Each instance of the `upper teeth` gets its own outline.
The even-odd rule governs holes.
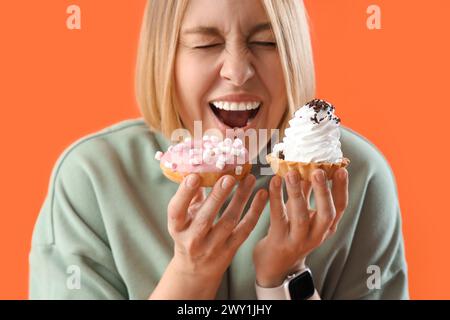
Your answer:
[[[217,101],[212,102],[212,103],[216,108],[231,111],[240,111],[253,110],[259,108],[261,102],[237,102]]]

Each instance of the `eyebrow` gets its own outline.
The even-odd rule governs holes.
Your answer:
[[[188,29],[187,29],[181,32],[185,35],[194,34],[200,34],[217,36],[221,34],[218,28],[214,27],[204,26],[200,26]],[[265,22],[256,25],[250,29],[249,34],[250,37],[254,34],[262,31],[271,30],[271,25],[269,22]]]

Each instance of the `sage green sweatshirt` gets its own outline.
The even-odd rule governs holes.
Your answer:
[[[29,261],[29,298],[34,299],[147,299],[158,283],[173,255],[173,241],[167,230],[167,204],[179,186],[164,177],[154,156],[157,150],[165,151],[170,142],[161,135],[150,130],[142,119],[132,119],[114,125],[79,140],[67,148],[57,161],[52,172],[47,195],[40,211],[33,233]],[[341,139],[343,154],[352,161],[349,167],[349,203],[336,233],[308,256],[306,263],[311,268],[316,288],[323,299],[409,299],[401,218],[395,180],[388,164],[380,152],[367,140],[348,128],[341,126]],[[223,277],[216,299],[255,299],[255,273],[252,261],[252,251],[258,240],[266,235],[269,224],[269,207],[268,203],[255,229],[240,248]],[[262,164],[253,165],[253,173],[257,178],[255,190],[267,187],[270,176],[260,174]],[[314,199],[312,195],[311,203],[314,207]]]

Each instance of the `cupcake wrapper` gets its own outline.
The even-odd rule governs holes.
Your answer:
[[[226,175],[230,175],[234,177],[238,181],[243,179],[251,172],[252,164],[242,164],[243,169],[241,175],[236,175],[233,169],[228,171],[218,172],[205,172],[195,173],[200,176],[201,180],[201,187],[212,187],[222,176]],[[161,163],[160,167],[164,175],[170,180],[177,183],[181,183],[185,177],[193,173],[190,172],[182,172],[174,171],[170,169],[165,167]]]
[[[343,161],[339,163],[323,162],[312,162],[308,163],[288,161],[279,158],[272,154],[266,155],[266,159],[270,165],[274,173],[279,176],[284,177],[290,171],[297,170],[301,176],[301,180],[312,181],[312,172],[316,169],[321,169],[325,171],[328,180],[332,179],[335,171],[342,167],[347,167],[351,161],[347,158],[343,158]]]

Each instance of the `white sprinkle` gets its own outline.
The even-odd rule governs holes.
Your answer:
[[[233,148],[232,150],[232,154],[236,156],[239,156],[241,154],[242,150],[237,148]]]
[[[230,138],[226,138],[223,142],[224,145],[227,146],[231,146],[233,142]]]
[[[162,156],[163,156],[163,153],[161,151],[157,151],[155,155],[155,159],[159,161],[160,161]]]
[[[218,161],[220,162],[224,162],[225,163],[227,159],[227,157],[223,155],[221,155],[218,157]]]
[[[216,143],[220,140],[219,139],[218,137],[213,135],[213,136],[210,137],[211,142]]]
[[[222,152],[227,154],[231,152],[231,147],[229,146],[225,146],[221,148],[221,152]]]
[[[214,153],[214,154],[218,154],[220,152],[219,148],[216,147],[212,149]]]
[[[168,152],[172,152],[173,150],[173,146],[171,145],[170,147],[169,145]]]
[[[208,157],[210,157],[211,156],[213,151],[210,149],[205,149],[203,152],[203,158]]]
[[[189,159],[189,162],[190,164],[195,166],[196,165],[200,165],[201,163],[201,161],[197,158],[193,158]]]
[[[203,136],[203,141],[207,141],[211,139],[210,138],[208,135],[204,135],[206,136]]]
[[[207,157],[203,159],[203,163],[208,164],[214,164],[214,158],[209,156],[207,156]]]
[[[235,169],[235,174],[237,175],[241,175],[242,171],[243,171],[243,167],[241,166],[237,166]]]
[[[212,157],[207,154],[204,154],[203,157],[203,162],[208,163],[210,162],[211,158]]]
[[[191,137],[186,137],[184,140],[184,142],[191,142]]]
[[[165,167],[170,169],[174,169],[176,168],[176,164],[172,163],[168,161],[164,163],[164,165]]]
[[[233,143],[233,147],[237,148],[243,145],[243,143],[241,139],[237,138],[236,138]]]
[[[223,162],[219,160],[219,161],[216,162],[216,167],[221,170],[225,167],[225,162]]]

